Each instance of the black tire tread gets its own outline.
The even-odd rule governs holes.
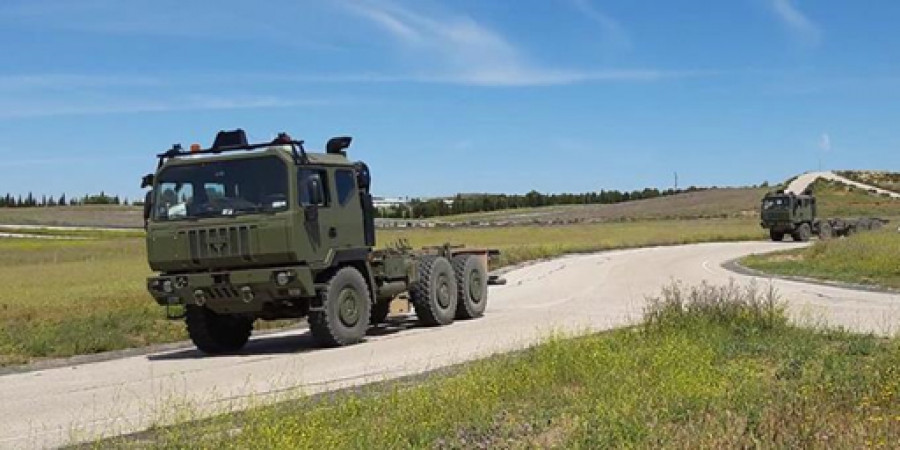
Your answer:
[[[235,316],[219,315],[204,307],[193,305],[187,305],[185,313],[185,321],[189,337],[198,349],[208,354],[224,354],[236,352],[245,346],[252,332],[253,321],[248,318]]]
[[[471,261],[477,259],[472,255],[458,255],[453,257],[451,261],[456,279],[457,287],[457,296],[458,300],[456,313],[455,315],[456,319],[473,319],[483,316],[487,300],[487,293],[485,288],[485,296],[482,300],[483,304],[479,307],[475,305],[471,305],[468,299],[469,293],[465,286],[465,280],[467,264]],[[487,279],[487,273],[482,273],[485,283]],[[481,264],[476,260],[476,264]]]
[[[434,269],[435,264],[442,260],[447,262],[446,258],[436,255],[426,255],[419,258],[418,271],[418,280],[410,288],[410,298],[418,318],[421,323],[427,326],[432,326],[447,325],[453,321],[453,314],[448,320],[441,318],[436,309],[436,305],[431,298],[431,290],[432,278],[435,274]],[[448,263],[452,272],[452,265]]]
[[[340,277],[348,277],[355,278],[355,283],[361,283],[358,287],[364,288],[362,293],[367,301],[369,317],[364,317],[367,329],[371,315],[371,302],[365,279],[357,269],[348,265],[336,271],[329,279],[321,293],[323,306],[323,311],[311,311],[307,319],[313,337],[320,346],[327,347],[336,347],[354,344],[362,340],[365,334],[364,330],[361,336],[348,336],[335,326],[334,320],[341,320],[335,317],[329,317],[328,300],[331,293],[336,287],[336,281]]]

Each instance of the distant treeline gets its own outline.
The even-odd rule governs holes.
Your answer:
[[[129,205],[128,198],[122,199],[117,195],[111,196],[102,192],[98,194],[70,198],[63,194],[58,197],[42,195],[38,197],[29,192],[26,196],[19,195],[15,196],[9,193],[4,196],[0,197],[0,207],[45,207],[66,206],[89,205]]]
[[[379,210],[382,218],[423,218],[510,209],[563,205],[610,204],[653,198],[703,190],[708,188],[691,187],[684,189],[668,189],[661,191],[655,188],[649,188],[627,192],[615,190],[603,190],[596,192],[580,193],[544,194],[533,190],[524,195],[482,194],[457,195],[451,199],[412,199],[407,205],[396,205]]]

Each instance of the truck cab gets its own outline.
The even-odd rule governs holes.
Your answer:
[[[767,194],[763,199],[761,205],[761,226],[769,231],[772,241],[782,241],[786,235],[790,234],[795,241],[807,241],[812,236],[817,214],[816,198],[809,192],[801,195],[780,191]]]

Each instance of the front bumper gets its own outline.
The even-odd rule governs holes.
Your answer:
[[[315,289],[312,273],[307,266],[289,266],[282,267],[168,275],[166,274],[147,278],[147,289],[156,302],[163,306],[184,305],[206,306],[215,311],[222,313],[243,313],[261,311],[269,303],[315,296]],[[286,274],[279,282],[279,274]]]

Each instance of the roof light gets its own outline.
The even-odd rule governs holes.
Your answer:
[[[193,143],[195,144],[191,144],[190,149],[191,153],[196,153],[200,151],[201,149],[201,145],[197,143]]]

